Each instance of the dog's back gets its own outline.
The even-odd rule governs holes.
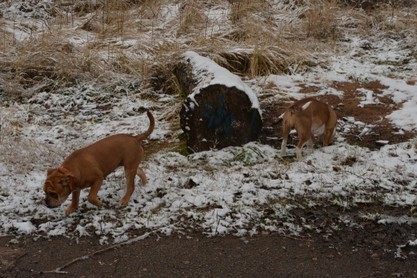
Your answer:
[[[109,136],[98,141],[88,146],[75,151],[65,160],[64,164],[78,164],[73,168],[78,168],[81,173],[84,169],[99,168],[100,172],[104,175],[104,178],[118,167],[120,166],[127,165],[143,160],[143,149],[141,145],[141,141],[147,138],[153,131],[155,124],[153,115],[149,111],[147,112],[150,122],[148,129],[144,133],[134,136],[127,134],[118,134]],[[91,173],[91,170],[86,171]]]

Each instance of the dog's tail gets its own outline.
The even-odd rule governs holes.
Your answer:
[[[153,132],[155,124],[155,122],[154,118],[152,114],[148,109],[147,111],[147,115],[150,121],[150,123],[149,127],[146,132],[143,133],[136,136],[135,137],[137,140],[139,142],[145,139]]]

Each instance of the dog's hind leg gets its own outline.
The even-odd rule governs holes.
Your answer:
[[[137,174],[141,179],[141,184],[142,186],[146,185],[147,181],[147,178],[142,168],[140,167],[138,167],[137,170]]]
[[[327,128],[324,136],[323,139],[323,146],[328,146],[334,134],[335,129],[333,128],[328,128],[328,130]]]
[[[136,167],[129,168],[125,168],[126,185],[126,192],[123,198],[119,201],[119,205],[123,206],[127,205],[128,202],[130,198],[134,191],[135,187],[134,181],[136,176],[138,167],[137,168],[137,164]]]

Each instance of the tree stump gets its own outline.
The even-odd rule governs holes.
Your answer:
[[[258,99],[252,90],[237,76],[233,74],[226,69],[221,67],[211,60],[199,55],[194,52],[189,51],[184,54],[183,59],[174,69],[174,73],[178,80],[182,90],[187,94],[186,100],[183,104],[180,114],[180,125],[186,136],[188,150],[191,152],[197,152],[212,149],[220,149],[229,146],[234,146],[241,145],[257,139],[262,127],[262,121],[260,112]]]

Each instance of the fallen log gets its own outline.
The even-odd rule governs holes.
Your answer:
[[[183,56],[183,58],[173,70],[181,88],[187,95],[180,113],[180,125],[186,136],[188,151],[195,152],[212,149],[220,149],[229,146],[241,145],[257,139],[262,127],[262,122],[258,99],[252,90],[237,76],[226,69],[221,67],[211,60],[191,51],[187,51]]]

